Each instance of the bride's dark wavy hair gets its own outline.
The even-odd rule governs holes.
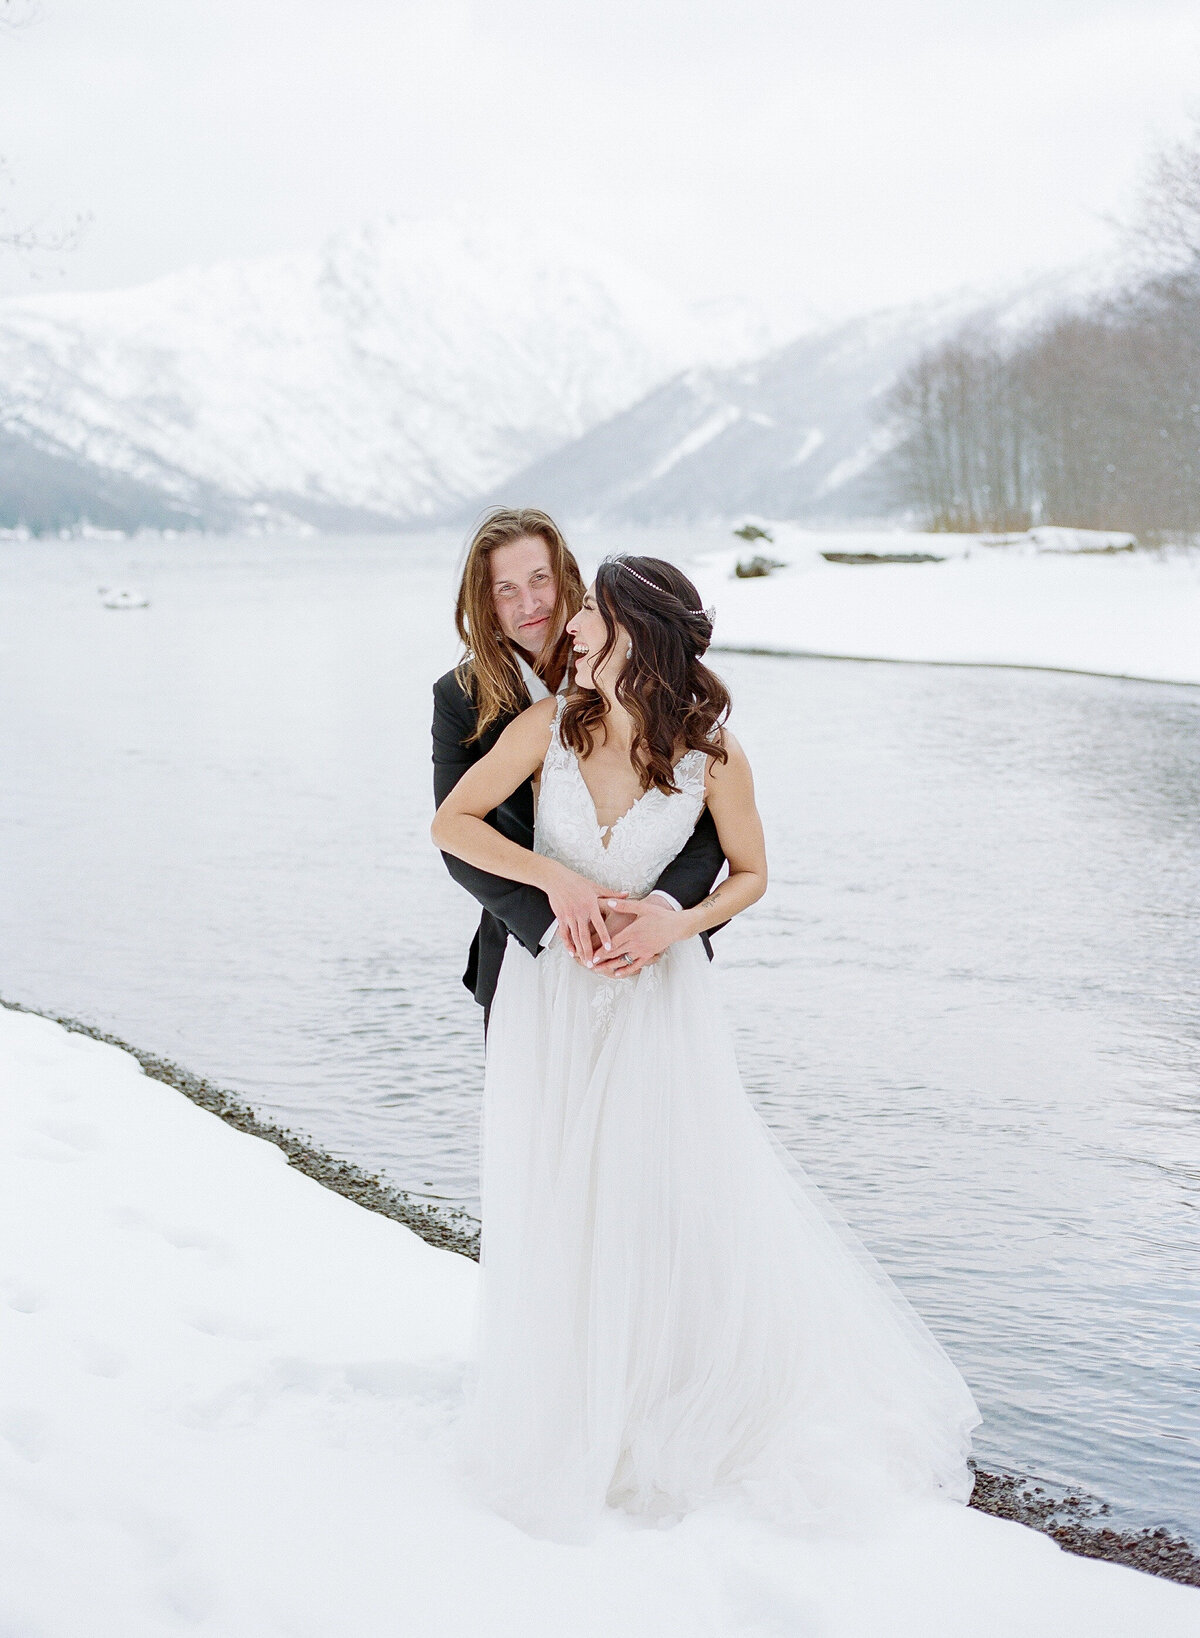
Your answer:
[[[718,729],[729,713],[731,701],[723,682],[700,661],[711,640],[712,626],[693,584],[675,565],[650,557],[619,555],[602,561],[595,576],[595,600],[607,630],[604,646],[591,658],[594,675],[615,648],[618,626],[627,631],[632,650],[615,683],[615,697],[631,716],[634,728],[629,757],[645,789],[676,792],[673,766],[679,747],[703,750],[722,764],[729,758]],[[589,754],[608,707],[601,691],[576,686],[562,711],[561,738],[582,758]]]

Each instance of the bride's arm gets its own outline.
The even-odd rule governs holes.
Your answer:
[[[767,867],[763,831],[754,796],[753,777],[748,760],[737,741],[726,730],[723,743],[729,754],[725,764],[710,759],[706,781],[707,800],[729,868],[729,876],[692,910],[674,911],[653,897],[620,905],[621,910],[637,918],[613,940],[611,952],[596,964],[604,971],[619,976],[623,966],[638,970],[645,961],[674,943],[720,925],[764,896],[767,884]],[[632,964],[621,961],[626,952],[634,959]]]
[[[683,938],[709,930],[760,900],[766,891],[768,879],[764,834],[755,799],[753,776],[746,754],[733,736],[726,730],[723,741],[729,757],[725,764],[710,760],[706,784],[708,808],[714,817],[722,847],[729,864],[729,876],[693,909],[680,913],[688,925]]]
[[[494,875],[538,887],[546,893],[570,951],[592,951],[593,929],[606,950],[611,946],[595,884],[561,864],[525,848],[505,837],[487,821],[487,816],[540,768],[548,749],[556,705],[554,698],[532,705],[505,728],[492,749],[465,772],[437,810],[430,831],[437,848]]]

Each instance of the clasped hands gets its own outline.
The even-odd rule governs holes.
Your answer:
[[[611,893],[571,873],[570,881],[548,895],[558,920],[558,932],[572,957],[581,965],[609,977],[633,977],[645,967],[654,964],[668,947],[681,936],[680,915],[665,899],[653,895],[644,899],[630,899],[626,893]]]

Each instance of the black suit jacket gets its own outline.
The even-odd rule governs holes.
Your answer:
[[[494,994],[508,934],[512,933],[535,958],[540,953],[542,938],[555,917],[547,897],[540,889],[487,873],[451,855],[442,854],[452,878],[480,902],[484,911],[471,947],[463,982],[479,1003],[487,1009]],[[490,750],[511,717],[499,718],[479,740],[469,741],[478,720],[474,703],[450,670],[434,684],[433,741],[434,795],[439,807],[467,769]],[[705,807],[687,845],[667,867],[656,884],[686,908],[694,907],[710,890],[725,861],[713,818]],[[532,783],[527,780],[487,818],[502,834],[527,849],[534,845],[534,814]],[[700,935],[711,959],[711,946],[708,933]]]

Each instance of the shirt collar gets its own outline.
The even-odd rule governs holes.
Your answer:
[[[518,667],[532,703],[551,697],[550,690],[528,662],[521,651],[514,647],[513,651]],[[569,682],[570,667],[568,664],[558,693],[565,693]]]
[[[531,701],[535,703],[540,700],[550,697],[550,691],[519,650],[513,649],[516,661]]]

